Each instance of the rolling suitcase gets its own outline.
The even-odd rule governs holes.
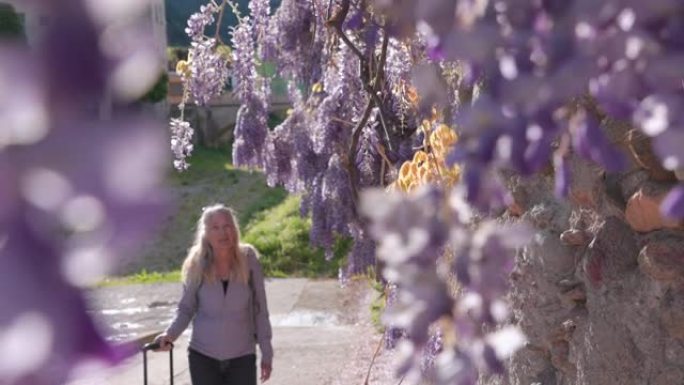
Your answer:
[[[155,342],[145,344],[142,348],[143,356],[143,364],[144,385],[148,385],[147,357],[147,352],[151,350],[158,349],[160,346],[160,344]],[[173,345],[171,345],[171,349],[169,351],[169,356],[170,378],[170,385],[174,385],[173,354]]]

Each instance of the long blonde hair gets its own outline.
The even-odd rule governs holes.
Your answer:
[[[216,277],[214,273],[214,252],[206,237],[206,229],[209,219],[214,215],[221,213],[226,214],[232,223],[236,233],[234,246],[235,248],[234,253],[230,253],[236,258],[231,263],[231,280],[237,280],[245,285],[248,281],[249,271],[249,267],[246,255],[243,251],[247,246],[240,243],[240,231],[233,210],[221,204],[216,204],[205,208],[197,223],[194,241],[183,263],[182,270],[182,280],[184,284],[192,286],[197,286],[204,280],[211,282],[215,281]]]

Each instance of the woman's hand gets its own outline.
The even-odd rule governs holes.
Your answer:
[[[160,344],[160,348],[158,349],[153,350],[157,352],[162,351],[170,351],[173,346],[172,341],[173,343],[173,339],[165,334],[161,334],[156,337],[155,338],[154,342],[158,342]]]
[[[266,381],[270,378],[272,370],[272,365],[270,362],[268,363],[262,361],[261,364],[261,374],[260,378],[262,382]]]

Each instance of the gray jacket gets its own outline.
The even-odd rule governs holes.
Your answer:
[[[244,284],[230,280],[225,296],[221,281],[203,282],[195,288],[184,285],[181,299],[178,304],[176,314],[171,324],[164,332],[175,340],[187,327],[192,319],[193,324],[190,347],[203,354],[219,360],[224,360],[255,353],[255,342],[259,344],[262,356],[262,361],[271,363],[273,355],[273,351],[271,343],[272,333],[266,299],[263,273],[255,251],[252,247],[246,247],[241,251],[246,254],[249,264],[251,282]]]

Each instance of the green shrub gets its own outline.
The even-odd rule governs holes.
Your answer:
[[[310,219],[301,217],[299,213],[300,198],[294,196],[290,196],[279,205],[268,210],[258,213],[248,225],[243,233],[243,240],[254,245],[261,252],[261,263],[266,275],[276,277],[292,276],[313,277],[336,277],[339,269],[343,264],[351,245],[351,239],[339,239],[334,246],[332,260],[326,262],[323,249],[312,247],[309,243]]]

